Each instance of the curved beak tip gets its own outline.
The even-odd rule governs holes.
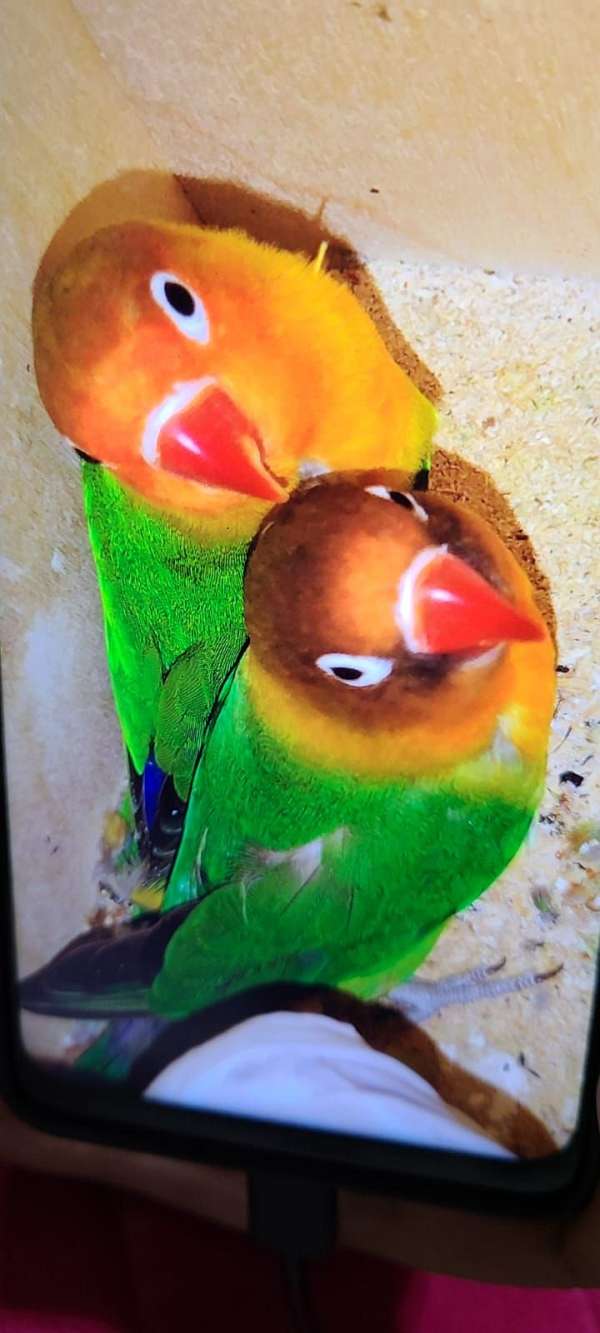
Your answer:
[[[251,422],[223,390],[211,386],[180,411],[169,417],[160,430],[157,441],[157,450],[161,466],[181,477],[269,502],[281,501],[286,495],[284,484],[273,475],[263,457],[264,451],[260,435]]]
[[[446,552],[441,552],[425,568],[414,584],[413,611],[419,638],[428,653],[449,653],[484,649],[506,642],[533,642],[545,638],[545,629],[538,620],[519,610],[466,562]]]

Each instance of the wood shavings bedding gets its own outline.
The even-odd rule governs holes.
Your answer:
[[[539,566],[548,579],[557,625],[559,685],[545,801],[528,844],[505,874],[474,907],[452,922],[420,974],[430,979],[507,956],[506,971],[543,970],[561,962],[564,969],[555,979],[521,994],[446,1011],[425,1025],[446,1054],[471,1072],[502,1087],[522,1053],[526,1064],[518,1066],[520,1096],[560,1143],[565,1142],[575,1122],[598,940],[600,875],[597,859],[588,864],[579,855],[581,829],[592,843],[600,814],[600,778],[597,750],[600,681],[593,667],[598,662],[599,586],[598,425],[600,421],[600,374],[597,349],[600,324],[600,287],[583,281],[504,275],[414,264],[391,267],[379,263],[372,270],[394,318],[418,353],[434,366],[443,386],[439,445],[487,471],[517,516],[521,530],[529,536]],[[560,777],[570,771],[583,779],[578,786]]]

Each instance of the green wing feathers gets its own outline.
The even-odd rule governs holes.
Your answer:
[[[173,776],[178,794],[185,800],[207,717],[221,682],[237,658],[244,641],[243,598],[242,587],[246,545],[227,548],[205,545],[179,529],[167,515],[152,510],[101,466],[85,463],[83,467],[84,502],[104,613],[107,654],[116,707],[126,745],[138,772],[142,772],[153,744],[161,767]]]
[[[346,828],[286,854],[249,847],[239,856],[237,880],[216,888],[202,899],[172,939],[151,996],[154,1010],[174,1018],[252,986],[283,980],[344,986],[369,999],[410,976],[432,947],[447,920],[457,911],[473,902],[503,870],[521,843],[532,816],[499,802],[460,811],[461,802],[451,802],[451,823],[460,823],[461,812],[468,843],[443,838],[448,816],[443,796],[421,806],[419,826],[423,837],[410,837],[410,823],[416,812],[398,802],[395,815],[408,835],[402,844],[388,826],[385,845],[375,845],[372,828]]]
[[[248,854],[238,882],[215,890],[199,903],[172,941],[152,993],[153,1009],[171,1017],[180,1016],[242,990],[271,981],[294,980],[308,983],[330,979],[331,965],[353,910],[352,892],[331,869],[326,848],[315,847],[313,868],[306,866],[311,855],[279,858],[271,854]]]
[[[185,798],[189,789],[190,777],[196,761],[201,739],[199,720],[208,718],[214,701],[218,677],[215,683],[216,671],[211,670],[204,645],[193,645],[176,660],[164,679],[155,710],[155,752],[157,761],[163,770],[173,776],[177,792]]]
[[[345,985],[367,998],[409,976],[432,946],[446,921],[457,911],[473,902],[502,872],[521,844],[533,814],[501,798],[469,799],[451,789],[407,783],[366,787],[341,776],[328,778],[294,767],[290,758],[268,745],[268,767],[261,737],[247,722],[243,692],[237,678],[209,735],[195,776],[183,839],[168,890],[168,907],[204,895],[171,941],[153,991],[153,1007],[169,1015],[183,1014],[251,986],[277,980]]]

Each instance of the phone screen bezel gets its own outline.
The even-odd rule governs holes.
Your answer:
[[[502,1213],[535,1214],[552,1209],[562,1212],[582,1206],[593,1189],[600,1169],[600,1139],[595,1112],[595,1088],[600,1068],[600,989],[597,969],[590,1019],[590,1031],[577,1126],[567,1146],[549,1157],[511,1162],[456,1152],[212,1112],[179,1108],[144,1100],[128,1089],[41,1064],[27,1054],[21,1039],[17,985],[17,954],[11,871],[7,787],[0,706],[0,870],[4,888],[0,898],[0,1091],[15,1114],[41,1130],[63,1137],[248,1170],[268,1168],[320,1178],[344,1187]]]

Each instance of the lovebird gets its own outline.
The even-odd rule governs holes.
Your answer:
[[[367,1001],[386,996],[401,1003],[402,983],[418,967],[455,913],[471,904],[501,874],[522,844],[543,791],[547,745],[555,695],[554,650],[526,575],[487,523],[465,506],[435,495],[407,492],[397,472],[377,470],[325,476],[304,484],[264,521],[249,557],[245,581],[246,648],[218,696],[196,765],[182,839],[167,888],[167,911],[158,921],[148,917],[116,936],[84,937],[23,987],[23,1003],[47,1012],[77,1012],[97,1017],[146,1012],[175,1021],[255,987],[281,982],[340,987]],[[491,983],[490,994],[520,988],[523,979]],[[445,1000],[465,998],[463,978],[456,989],[446,989]]]
[[[56,427],[81,454],[84,504],[101,597],[109,669],[118,717],[127,751],[138,818],[156,852],[171,854],[205,723],[221,685],[244,643],[242,580],[248,546],[269,507],[285,498],[303,477],[341,467],[392,465],[426,477],[436,416],[432,406],[394,362],[370,320],[347,287],[303,257],[257,243],[239,231],[219,231],[191,225],[136,221],[103,229],[81,243],[35,290],[33,309],[35,368],[41,398]]]

